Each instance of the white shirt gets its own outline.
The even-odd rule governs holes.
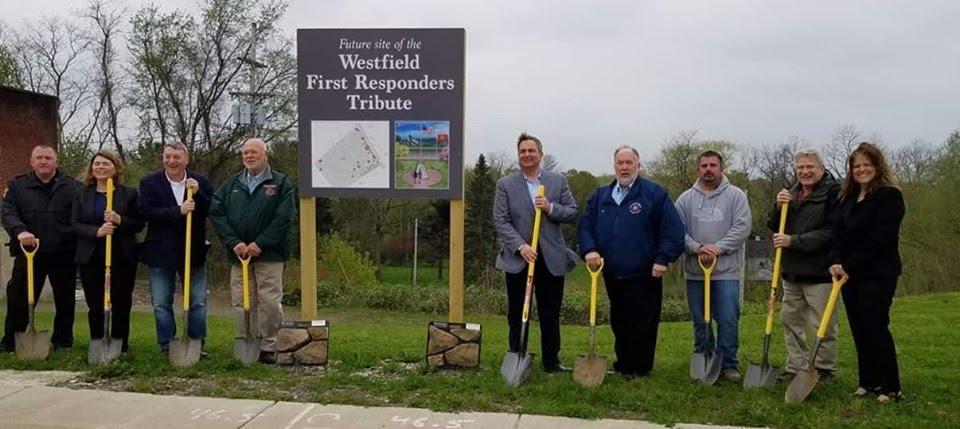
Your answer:
[[[185,172],[184,174],[183,180],[179,181],[175,181],[168,176],[165,171],[165,176],[170,184],[173,194],[178,205],[182,205],[185,199],[185,195],[187,176]]]

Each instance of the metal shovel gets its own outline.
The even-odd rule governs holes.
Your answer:
[[[833,275],[833,283],[831,293],[822,316],[816,338],[808,360],[801,371],[799,371],[787,389],[785,395],[785,402],[793,404],[800,403],[806,398],[813,389],[819,380],[820,374],[815,367],[816,358],[820,348],[822,340],[826,334],[841,288],[847,282],[848,276],[839,277]]]
[[[185,247],[185,255],[183,279],[183,313],[184,321],[182,335],[179,340],[175,339],[171,341],[168,355],[171,365],[178,367],[190,367],[199,361],[202,350],[202,344],[200,340],[190,338],[188,326],[189,320],[191,276],[191,253],[192,231],[192,211],[187,213],[186,218]],[[193,189],[188,187],[186,191],[187,201],[192,201],[193,195]]]
[[[778,368],[770,365],[769,356],[774,313],[776,304],[776,291],[780,278],[782,248],[776,248],[769,296],[767,304],[767,314],[765,322],[762,359],[759,365],[751,363],[748,367],[744,380],[744,389],[767,387],[773,387],[776,383],[780,372]],[[784,234],[788,203],[783,203],[780,212],[779,234]]]
[[[34,308],[35,302],[34,261],[34,257],[40,246],[40,239],[35,239],[35,245],[32,251],[28,251],[21,242],[20,246],[27,260],[27,291],[28,325],[25,332],[15,332],[15,353],[18,358],[25,359],[44,359],[48,356],[50,349],[51,331],[35,331]]]
[[[520,335],[519,350],[507,353],[501,366],[501,374],[508,385],[516,387],[528,377],[535,354],[526,352],[529,326],[529,313],[532,299],[535,262],[529,262],[528,266],[524,301],[521,320],[522,324]],[[537,249],[542,212],[538,208],[535,212],[534,226],[531,247],[535,252]],[[544,195],[544,186],[540,185],[537,190],[538,197]]]
[[[598,278],[602,270],[604,261],[601,258],[598,266],[594,270],[590,264],[586,264],[591,277],[590,314],[589,341],[589,353],[585,356],[579,356],[575,362],[573,374],[575,380],[585,387],[590,387],[598,385],[602,383],[606,375],[607,361],[605,357],[600,357],[596,356],[595,347],[595,336]]]
[[[711,276],[712,272],[718,258],[713,257],[709,266],[705,266],[699,256],[697,260],[704,273],[704,319],[708,333],[707,341],[702,351],[693,354],[690,363],[690,374],[692,378],[700,381],[702,385],[713,385],[719,377],[721,370],[721,358],[717,351],[717,347],[713,331],[711,320],[711,304],[710,306]]]
[[[244,313],[245,331],[244,337],[236,337],[233,350],[235,358],[241,361],[245,366],[255,362],[259,359],[261,351],[259,339],[252,336],[250,325],[250,304],[249,281],[249,264],[251,257],[240,258],[242,269],[242,297]]]
[[[104,328],[103,337],[99,339],[91,339],[88,351],[88,364],[102,364],[107,363],[115,359],[121,354],[122,348],[122,340],[112,338],[111,333],[111,301],[110,297],[111,283],[112,241],[112,234],[106,236],[105,261],[104,284]],[[112,178],[107,180],[106,204],[106,210],[113,210],[113,202],[114,186]]]

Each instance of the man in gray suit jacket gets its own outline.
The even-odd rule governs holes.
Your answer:
[[[535,137],[522,132],[517,143],[520,171],[498,180],[493,211],[494,223],[503,244],[496,261],[496,268],[505,272],[508,303],[509,342],[511,351],[518,351],[528,263],[535,263],[534,288],[541,331],[541,342],[544,370],[550,373],[570,369],[560,365],[558,357],[560,346],[560,333],[559,318],[562,301],[565,274],[574,268],[578,258],[566,245],[560,229],[560,223],[574,223],[577,213],[577,207],[565,177],[557,173],[542,171],[540,165],[543,154],[541,141]],[[537,253],[530,246],[536,209],[543,210]],[[545,188],[545,196],[536,197],[536,190],[541,183]]]

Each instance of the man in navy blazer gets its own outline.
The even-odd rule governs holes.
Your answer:
[[[630,146],[621,146],[614,151],[615,181],[598,189],[589,200],[577,226],[581,252],[587,264],[595,267],[603,257],[604,262],[603,276],[610,304],[610,320],[615,339],[615,350],[617,358],[613,369],[628,378],[648,375],[653,367],[662,302],[662,278],[670,264],[680,256],[684,248],[684,225],[674,205],[665,189],[653,182],[640,177],[641,166],[638,151]]]
[[[503,243],[496,261],[496,268],[505,272],[508,303],[509,344],[511,351],[518,351],[528,263],[534,263],[534,288],[541,331],[542,362],[546,372],[556,372],[570,369],[561,365],[558,358],[560,347],[560,328],[559,319],[564,286],[564,276],[577,264],[577,255],[567,247],[560,229],[560,223],[573,223],[577,214],[577,206],[565,177],[560,174],[541,170],[540,165],[543,154],[541,142],[535,137],[524,133],[519,136],[517,144],[520,171],[500,179],[497,184],[493,213],[495,227]],[[537,252],[530,246],[536,209],[543,210]],[[545,188],[545,196],[536,196],[537,187],[542,184]]]
[[[205,263],[208,246],[205,236],[205,226],[213,190],[211,183],[206,177],[186,170],[189,160],[188,148],[180,142],[169,142],[164,145],[162,158],[163,170],[144,177],[140,182],[139,213],[148,224],[147,236],[142,246],[141,259],[149,268],[149,280],[156,324],[157,338],[161,351],[167,354],[170,340],[176,336],[176,322],[172,308],[177,274],[182,282],[184,269],[186,214],[193,211],[192,224],[190,306],[188,318],[188,334],[191,339],[202,340],[206,337],[206,314],[207,284]],[[193,201],[186,200],[187,188],[194,189]]]

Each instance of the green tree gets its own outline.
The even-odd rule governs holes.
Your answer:
[[[497,238],[492,219],[492,210],[495,188],[495,184],[489,167],[486,162],[485,157],[481,154],[478,159],[466,188],[465,239],[464,255],[465,261],[465,278],[469,281],[474,281],[480,278],[483,271],[495,257],[497,244]]]
[[[578,217],[586,209],[587,201],[600,185],[600,183],[594,175],[587,171],[580,171],[572,169],[565,173],[572,195],[578,206]],[[578,247],[578,239],[576,231],[576,223],[565,223],[561,225],[561,230],[568,246],[574,249]]]
[[[22,88],[22,78],[15,58],[12,54],[9,47],[0,44],[0,85],[16,88]]]
[[[449,242],[449,234],[450,222],[449,213],[450,209],[449,200],[435,200],[430,203],[431,210],[423,220],[424,253],[427,257],[432,256],[437,266],[438,281],[443,279],[443,263],[448,252]]]

